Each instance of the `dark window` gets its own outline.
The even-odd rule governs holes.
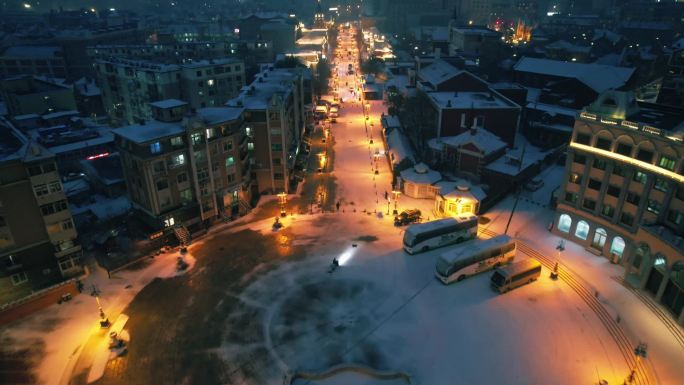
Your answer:
[[[620,143],[618,143],[616,147],[616,152],[619,154],[627,156],[631,156],[632,150],[632,146],[628,144]]]
[[[597,191],[601,189],[602,184],[600,180],[593,179],[589,179],[588,185],[587,185],[589,189],[597,190]]]
[[[183,183],[187,181],[188,180],[187,175],[186,173],[181,173],[177,175],[177,183]]]
[[[639,195],[632,192],[628,192],[626,196],[625,201],[634,205],[639,205],[640,200],[640,196]]]
[[[159,180],[156,182],[157,188],[157,190],[163,190],[168,188],[168,181],[165,179],[161,179],[163,180]]]
[[[604,205],[601,214],[607,217],[611,217],[612,218],[615,212],[615,208],[609,205]]]
[[[589,145],[590,143],[591,138],[589,134],[579,133],[577,133],[575,138],[575,142],[586,145]]]
[[[639,149],[637,153],[637,158],[638,160],[646,162],[651,163],[653,159],[653,152],[648,150],[643,149]]]
[[[669,222],[673,223],[680,226],[684,223],[684,215],[682,212],[674,210],[669,210],[667,218]]]
[[[609,185],[607,189],[607,194],[614,197],[619,197],[621,191],[619,186],[611,185]]]
[[[583,202],[583,207],[589,210],[594,210],[596,207],[596,201],[595,201],[591,199],[585,198]]]
[[[567,202],[575,204],[578,200],[578,195],[573,193],[566,193],[565,195],[565,199]]]
[[[675,195],[677,199],[684,201],[684,185],[681,185],[677,187],[677,190]]]
[[[581,164],[586,164],[587,159],[586,156],[579,154],[575,153],[573,157],[573,161],[576,163]]]
[[[282,151],[282,145],[280,144],[272,144],[271,147],[272,150],[275,151]]]
[[[276,180],[280,180],[284,179],[284,177],[282,173],[274,173],[273,176],[274,174],[274,179]]]
[[[625,177],[627,173],[627,168],[626,168],[623,166],[615,164],[613,168],[613,174],[619,176]]]
[[[640,171],[636,171],[633,176],[633,180],[638,182],[642,184],[645,184],[647,180],[647,174],[644,173]]]
[[[43,173],[46,173],[56,171],[56,167],[54,163],[46,163],[42,165],[43,171]]]
[[[596,147],[602,149],[606,150],[610,150],[612,142],[611,140],[603,138],[598,138],[596,143]]]
[[[593,166],[595,168],[601,170],[605,170],[607,166],[607,162],[605,160],[596,158],[598,159],[594,159]]]
[[[42,168],[39,166],[32,166],[28,168],[28,171],[30,176],[34,176],[42,174]]]
[[[634,221],[634,217],[630,214],[626,213],[622,213],[620,220],[621,223],[629,226],[633,226],[632,225]]]

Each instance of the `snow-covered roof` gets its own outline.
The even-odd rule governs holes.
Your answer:
[[[520,72],[527,72],[560,77],[561,78],[574,78],[580,81],[599,93],[609,89],[616,89],[625,85],[634,74],[635,68],[629,67],[618,67],[605,65],[568,62],[546,59],[523,57],[514,66],[514,70]]]
[[[574,109],[560,106],[547,104],[543,103],[533,102],[528,102],[527,107],[529,109],[533,109],[543,111],[553,116],[558,115],[562,115],[572,117],[574,118],[577,114],[578,111]]]
[[[45,120],[55,119],[58,118],[68,116],[78,116],[79,112],[76,110],[68,110],[66,111],[60,111],[42,115],[41,118]]]
[[[152,120],[144,124],[137,124],[123,127],[113,130],[114,133],[131,141],[139,144],[163,138],[184,133],[185,130],[180,123],[176,122],[169,123]]]
[[[96,96],[101,94],[101,91],[96,82],[85,77],[84,77],[74,82],[74,87],[80,95],[87,96]]]
[[[392,163],[395,164],[401,163],[400,162],[405,159],[409,159],[411,162],[415,162],[415,158],[409,142],[408,140],[400,130],[392,130],[387,137],[387,143],[389,148],[389,152],[393,155]]]
[[[470,143],[474,145],[486,155],[493,153],[507,147],[506,143],[502,141],[499,137],[487,130],[482,128],[469,130],[456,136],[442,137],[430,139],[428,142],[428,146],[437,151],[442,151],[445,146],[456,147],[460,147]]]
[[[176,99],[167,99],[163,100],[157,101],[150,103],[151,106],[163,109],[167,109],[177,107],[184,106],[188,104],[189,103]]]
[[[462,71],[443,60],[436,60],[435,62],[425,67],[420,70],[419,77],[425,81],[431,83],[434,87],[449,79],[457,75]]]
[[[479,109],[494,108],[518,108],[506,99],[494,92],[428,92],[428,95],[439,108],[446,109],[462,109],[475,108]]]
[[[197,111],[197,115],[203,119],[207,125],[215,125],[235,120],[239,118],[244,110],[243,108],[235,107],[212,107],[208,108],[202,108]]]
[[[526,139],[521,134],[516,137],[517,148],[508,150],[506,154],[487,165],[485,169],[512,176],[517,175],[528,167],[535,163],[542,161],[552,150],[547,150],[536,147],[528,143]]]
[[[429,169],[428,166],[423,163],[417,163],[414,167],[406,169],[400,172],[400,175],[403,180],[406,181],[418,184],[426,184],[431,185],[435,183],[441,179],[441,175],[439,172]]]
[[[620,41],[623,37],[622,35],[606,29],[595,29],[594,34],[592,38],[593,41],[596,41],[602,38],[608,39],[611,43],[615,44]]]
[[[466,197],[480,201],[482,201],[487,195],[481,187],[477,185],[475,185],[465,180],[459,179],[454,181],[439,181],[434,185],[440,188],[439,192],[441,196],[453,198]]]
[[[605,55],[600,57],[594,61],[594,64],[606,65],[617,66],[621,61],[621,55],[614,53],[609,53]]]
[[[545,46],[545,48],[549,49],[553,49],[562,50],[575,53],[581,53],[588,54],[591,50],[591,46],[584,46],[573,44],[564,40],[559,40]]]
[[[381,123],[383,127],[388,129],[399,128],[401,127],[401,123],[399,117],[394,115],[383,115],[381,119]]]
[[[65,153],[72,151],[114,142],[113,134],[109,133],[102,133],[101,135],[95,138],[85,140],[56,146],[50,147],[50,151],[56,154],[60,154]]]
[[[56,46],[12,46],[8,48],[3,52],[2,56],[5,57],[28,58],[53,58],[62,51],[60,47]]]

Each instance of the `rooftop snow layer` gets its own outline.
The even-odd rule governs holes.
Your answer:
[[[120,136],[139,144],[159,139],[170,136],[182,134],[185,130],[180,123],[170,123],[153,120],[144,124],[132,125],[123,127],[113,130],[114,133]]]
[[[533,73],[554,76],[562,78],[574,78],[580,81],[599,93],[611,89],[616,89],[625,85],[634,74],[635,68],[627,67],[618,67],[605,65],[568,62],[546,59],[523,57],[513,67],[515,71]]]

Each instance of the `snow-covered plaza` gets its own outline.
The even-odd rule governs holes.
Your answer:
[[[128,354],[118,357],[103,356],[99,333],[93,327],[98,318],[96,299],[83,294],[64,305],[54,305],[0,332],[0,339],[18,349],[37,344],[34,360],[38,381],[47,385],[78,384],[284,384],[445,384],[623,384],[636,362],[632,349],[641,341],[649,344],[649,356],[637,365],[636,384],[681,384],[684,378],[684,342],[677,342],[682,328],[672,329],[636,295],[620,283],[624,269],[567,241],[562,254],[556,248],[560,239],[547,230],[555,212],[547,206],[551,192],[559,186],[565,173],[560,165],[543,170],[544,187],[536,192],[522,192],[507,232],[518,241],[516,260],[535,257],[544,264],[539,280],[502,295],[490,288],[490,273],[483,273],[447,286],[435,278],[436,258],[458,245],[409,256],[402,248],[403,227],[395,227],[384,193],[391,190],[391,173],[385,161],[375,163],[374,151],[381,147],[380,114],[385,111],[381,101],[369,102],[366,108],[357,97],[359,78],[346,75],[350,61],[339,59],[336,69],[340,82],[346,82],[338,124],[331,126],[329,165],[323,171],[335,180],[336,190],[322,195],[340,202],[339,210],[326,212],[289,209],[281,230],[272,230],[274,207],[263,205],[237,223],[213,229],[188,248],[189,271],[176,275],[174,251],[136,269],[115,274],[111,279],[95,266],[85,285],[96,284],[101,291],[102,308],[113,321],[124,312],[129,318],[125,328],[130,337]],[[478,237],[487,238],[505,231],[516,197],[509,196],[482,216]],[[297,379],[298,373],[320,373],[346,365],[400,375],[385,381],[373,380],[357,371],[345,371],[326,379]],[[434,201],[401,197],[398,210],[417,207],[429,214]],[[561,279],[551,280],[549,265],[560,261]],[[339,268],[329,271],[333,258],[340,262]],[[366,121],[363,108],[371,110]]]

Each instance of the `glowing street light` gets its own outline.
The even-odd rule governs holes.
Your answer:
[[[401,192],[397,190],[393,190],[392,193],[394,197],[394,203],[395,201],[393,214],[396,215],[398,214],[397,204],[399,199],[399,197],[401,194]]]
[[[287,213],[286,212],[285,206],[287,202],[287,194],[284,192],[280,192],[282,193],[277,194],[278,200],[279,198],[280,212],[280,216],[282,217],[286,217]]]

